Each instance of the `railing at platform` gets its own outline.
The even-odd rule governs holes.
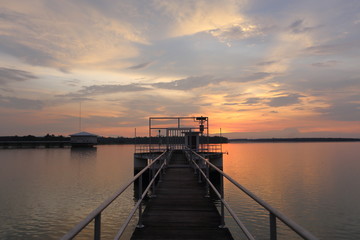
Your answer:
[[[146,153],[157,152],[161,152],[169,150],[185,150],[189,148],[184,145],[185,144],[139,144],[135,145],[135,153]],[[202,153],[222,153],[222,144],[200,144],[198,150],[197,148],[197,152]]]

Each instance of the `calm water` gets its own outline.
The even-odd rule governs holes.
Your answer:
[[[242,144],[223,144],[223,150],[230,153],[224,156],[224,170],[244,186],[321,239],[360,239],[360,143],[260,143]],[[0,239],[58,239],[133,176],[133,156],[134,146],[128,145],[99,146],[95,149],[89,150],[55,149],[12,149],[0,150]],[[268,214],[225,181],[225,197],[249,229],[254,231],[257,239],[267,239],[268,227]],[[121,224],[134,204],[132,187],[108,210],[102,215],[104,235],[104,239],[112,239]],[[279,239],[298,239],[281,225]],[[239,231],[230,218],[226,218],[227,224],[235,236]],[[91,239],[91,227],[77,239]],[[129,238],[136,221],[135,218],[124,238]]]

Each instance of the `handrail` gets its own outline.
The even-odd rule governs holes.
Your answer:
[[[147,187],[144,191],[141,196],[141,200],[140,198],[137,203],[133,208],[127,218],[125,222],[119,230],[114,239],[118,240],[121,237],[130,221],[133,216],[138,208],[145,197],[151,186],[153,185],[156,178],[159,174],[164,166],[165,166],[165,161],[158,170],[156,174],[154,175],[152,179],[149,183]]]
[[[219,192],[206,175],[197,163],[192,159],[191,160],[196,167],[203,176],[205,180],[206,180],[213,190],[220,200],[228,210],[230,214],[234,219],[235,221],[242,230],[248,239],[252,240],[256,240],[255,239],[250,232],[236,215],[236,214],[225,200],[224,200]]]
[[[132,184],[146,171],[160,159],[165,155],[166,151],[165,151],[157,157],[149,164],[137,174],[133,177],[134,178],[124,185],[116,192],[110,197],[104,201],[101,205],[94,210],[83,220],[61,238],[61,240],[65,240],[72,239],[81,231],[93,220],[97,218],[101,219],[100,218],[100,216],[103,210],[104,210],[119,196]],[[97,225],[95,221],[95,228],[96,226]],[[163,163],[162,167],[165,164]],[[148,185],[151,186],[151,184]]]
[[[195,152],[191,150],[190,150],[193,154],[201,159],[227,179],[242,191],[256,202],[270,212],[270,218],[273,222],[277,217],[280,220],[291,229],[300,236],[305,239],[310,240],[318,240],[318,238],[317,238],[308,231],[287,217],[271,206],[263,200],[258,197],[253,193],[241,185],[209,161],[202,156]],[[221,200],[224,204],[226,207],[225,201],[220,197]],[[206,177],[205,179],[209,182],[212,183]],[[272,229],[272,231],[274,230],[276,235],[276,229]],[[276,228],[276,224],[274,221],[273,223]],[[205,176],[203,172],[202,171],[202,175]],[[197,165],[196,163],[197,167],[200,167]],[[230,214],[232,215],[231,211]]]

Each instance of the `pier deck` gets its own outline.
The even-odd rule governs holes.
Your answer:
[[[197,182],[198,180],[182,152],[174,152],[168,168],[162,182],[158,186],[156,190],[156,197],[150,199],[143,214],[143,228],[137,228],[134,232],[131,239],[135,240],[142,239],[233,239],[227,228],[219,228],[220,223],[220,215],[211,199],[204,197],[206,194],[204,185]]]

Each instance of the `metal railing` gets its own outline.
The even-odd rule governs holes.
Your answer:
[[[162,152],[168,150],[185,150],[189,148],[184,144],[138,144],[136,145],[135,146],[135,153],[143,153],[158,152]],[[222,144],[199,144],[199,147],[198,152],[203,153],[222,153]]]
[[[99,240],[101,236],[101,215],[104,210],[116,199],[131,185],[139,178],[139,191],[138,200],[118,232],[114,239],[120,239],[126,228],[130,222],[135,213],[138,208],[139,212],[139,218],[138,227],[142,227],[142,201],[151,189],[151,194],[155,194],[155,180],[159,175],[160,181],[162,177],[162,172],[167,164],[167,160],[171,157],[172,151],[165,151],[158,156],[154,159],[131,180],[122,187],[114,194],[109,198],[103,202],[100,206],[93,211],[83,220],[60,239],[63,240],[73,239],[77,235],[87,226],[94,220],[94,239]],[[142,175],[149,169],[152,177],[148,185],[144,191],[142,191]]]
[[[309,240],[319,240],[305,229],[284,215],[274,208],[241,185],[225,173],[202,156],[195,152],[191,150],[187,150],[187,157],[193,165],[195,169],[197,169],[199,173],[199,182],[202,175],[206,182],[207,193],[209,193],[209,188],[210,186],[221,202],[220,208],[221,214],[221,226],[225,226],[225,221],[224,206],[228,210],[230,214],[241,229],[248,239],[252,240],[256,239],[253,236],[245,226],[240,220],[235,213],[224,199],[223,181],[223,177],[224,177],[239,189],[269,212],[270,230],[270,240],[277,240],[277,226],[276,222],[278,218],[282,222],[297,234],[304,239]],[[220,193],[212,183],[209,178],[209,171],[210,167],[212,168],[220,174]],[[196,156],[197,160],[203,160],[196,163],[195,158],[192,156]]]

